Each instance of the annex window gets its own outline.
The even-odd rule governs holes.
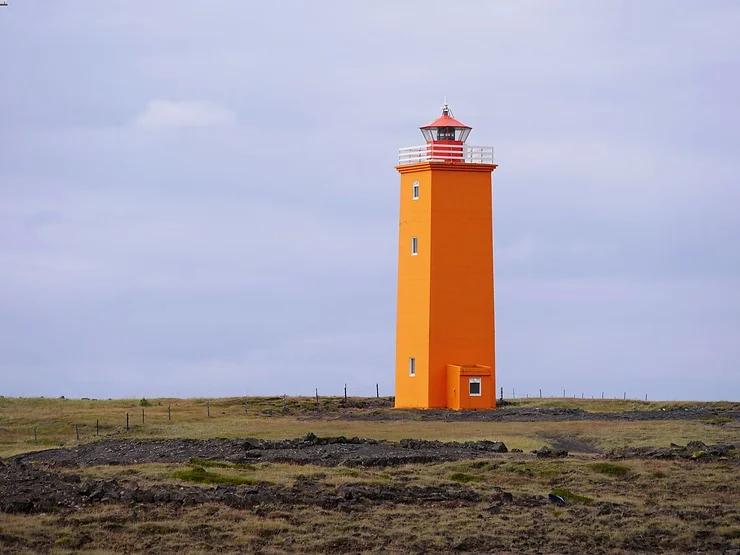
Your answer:
[[[419,199],[419,184],[418,180],[413,182],[412,190],[413,194],[412,196],[413,200],[415,200]]]
[[[481,378],[469,378],[469,396],[481,396]]]
[[[410,356],[409,361],[409,374],[410,378],[415,376],[415,371],[416,367],[415,362],[415,358]]]
[[[412,237],[411,246],[411,254],[413,255],[417,255],[418,253],[418,237]]]

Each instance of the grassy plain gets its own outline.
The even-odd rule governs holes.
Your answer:
[[[268,439],[294,438],[312,432],[320,436],[340,435],[392,440],[407,438],[450,440],[460,441],[490,439],[504,441],[508,447],[529,450],[552,444],[553,438],[574,437],[603,450],[624,446],[665,446],[700,439],[708,443],[724,442],[733,437],[737,442],[740,433],[735,425],[723,426],[721,419],[691,420],[633,421],[502,422],[418,420],[419,414],[413,413],[411,419],[387,420],[345,420],[341,415],[394,415],[390,399],[350,398],[346,409],[341,398],[320,398],[318,409],[313,398],[287,398],[285,411],[282,397],[248,398],[246,414],[243,398],[195,399],[147,399],[142,407],[141,399],[103,400],[83,400],[36,398],[0,398],[0,456],[62,446],[72,446],[105,437],[128,438],[215,438],[253,437]],[[644,402],[627,400],[523,399],[512,403],[518,407],[578,408],[591,412],[620,412],[638,410],[655,410],[696,406],[721,408],[729,408],[733,403]],[[125,429],[127,412],[129,417],[129,430]],[[101,434],[96,437],[96,420]],[[168,406],[172,416],[168,421]]]
[[[458,484],[481,493],[482,501],[466,503],[365,503],[342,509],[315,506],[270,504],[244,510],[217,503],[191,505],[103,503],[78,510],[29,515],[0,514],[0,547],[5,552],[185,552],[335,553],[342,552],[495,552],[530,553],[718,552],[740,548],[740,468],[736,460],[711,462],[630,459],[610,462],[597,453],[583,453],[559,460],[539,460],[527,451],[572,438],[599,451],[624,446],[684,444],[695,439],[710,443],[740,443],[740,423],[712,417],[701,420],[518,422],[499,422],[422,420],[414,413],[407,419],[355,420],[343,416],[390,415],[389,399],[350,399],[347,408],[339,398],[321,398],[318,409],[311,398],[288,398],[283,411],[283,398],[250,398],[246,415],[243,398],[219,399],[206,399],[162,399],[138,400],[0,399],[0,456],[109,438],[205,438],[224,437],[293,438],[312,432],[320,436],[344,435],[381,439],[500,440],[525,452],[477,460],[371,468],[326,467],[265,462],[238,464],[191,459],[188,464],[146,464],[123,466],[99,466],[63,470],[87,480],[135,481],[142,488],[160,485],[183,485],[206,488],[267,483],[285,489],[306,481],[333,489],[346,484],[422,486]],[[519,407],[580,408],[593,413],[703,407],[730,408],[730,403],[703,404],[559,399],[517,400]],[[565,507],[526,501],[556,491],[569,499]],[[512,493],[513,503],[497,502],[501,490]],[[100,437],[95,437],[95,420],[100,422]],[[124,425],[127,411],[131,428]]]

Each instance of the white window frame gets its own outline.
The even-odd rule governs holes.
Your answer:
[[[418,237],[414,236],[411,241],[411,255],[414,256],[418,255]]]
[[[472,377],[470,378],[469,379],[469,396],[473,397],[474,396],[481,396],[482,394],[482,382],[481,378]],[[478,384],[478,393],[472,393],[470,390],[470,386],[473,384]]]
[[[419,181],[414,181],[412,185],[412,199],[414,200],[418,200],[419,198]]]
[[[416,373],[416,361],[415,357],[409,357],[409,376],[411,377],[415,377]]]

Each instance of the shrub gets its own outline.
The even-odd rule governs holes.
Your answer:
[[[149,407],[153,405],[146,399],[146,398],[142,398],[139,403],[141,407]]]

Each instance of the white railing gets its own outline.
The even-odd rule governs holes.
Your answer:
[[[426,162],[457,162],[477,164],[493,164],[493,157],[494,151],[493,147],[459,145],[437,144],[426,144],[424,145],[407,147],[399,149],[398,162],[399,165]]]

